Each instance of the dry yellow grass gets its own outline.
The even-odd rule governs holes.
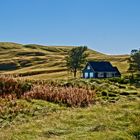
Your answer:
[[[13,43],[0,42],[0,73],[5,74],[21,74],[27,76],[28,76],[27,73],[30,73],[30,78],[34,79],[38,78],[43,79],[43,78],[47,79],[54,78],[64,78],[68,77],[68,76],[65,65],[65,57],[70,49],[74,47],[75,46],[51,46],[31,45],[25,45]],[[107,55],[97,52],[93,50],[89,49],[87,52],[89,55],[88,60],[97,60],[110,61],[113,65],[118,67],[122,74],[126,74],[127,72],[128,66],[128,62],[127,62],[129,55]]]

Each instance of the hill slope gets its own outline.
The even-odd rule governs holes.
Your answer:
[[[19,74],[26,77],[29,76],[29,78],[38,79],[59,78],[66,77],[68,74],[66,70],[65,63],[65,57],[70,49],[74,47],[75,46],[45,46],[33,44],[24,45],[15,43],[4,42],[0,42],[0,73],[8,74],[10,73],[15,74]],[[91,60],[105,60],[110,61],[113,65],[117,66],[122,73],[126,73],[128,66],[127,60],[129,56],[127,55],[107,55],[88,49],[89,56],[88,59]]]

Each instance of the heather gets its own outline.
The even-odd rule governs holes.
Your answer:
[[[30,99],[28,98],[39,99],[45,100],[47,101],[61,104],[65,104],[69,107],[84,107],[89,106],[89,105],[94,103],[94,101],[95,91],[92,91],[88,89],[85,89],[73,87],[60,87],[54,86],[42,85],[44,86],[39,85],[37,86],[36,86],[30,91],[24,94],[25,98]]]
[[[1,76],[0,79],[0,124],[0,139],[4,140],[17,139],[25,140],[54,139],[91,139],[112,140],[116,139],[127,140],[139,140],[140,138],[140,96],[140,92],[139,88],[130,82],[129,83],[129,79],[124,78],[118,79],[90,79],[86,80],[82,79],[56,80],[25,80],[18,77],[8,76]]]
[[[2,75],[0,77],[0,96],[3,97],[10,95],[13,96],[17,96],[15,97],[20,98],[23,93],[30,90],[31,88],[31,83],[24,81],[19,80],[14,78],[15,77],[8,75],[10,76],[6,76]]]

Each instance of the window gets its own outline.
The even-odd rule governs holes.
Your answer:
[[[94,77],[94,73],[92,72],[90,72],[90,78],[93,78]]]
[[[89,73],[85,72],[85,76],[83,77],[88,78],[88,74]]]
[[[90,66],[88,64],[87,69],[90,70]]]
[[[99,78],[103,78],[104,77],[104,73],[103,72],[99,72],[98,75]]]
[[[107,74],[106,72],[106,77],[114,77],[114,73],[110,72],[108,72]]]

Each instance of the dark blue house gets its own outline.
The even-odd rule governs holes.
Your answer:
[[[100,62],[96,61],[91,61],[89,62],[88,62],[82,72],[83,72],[83,78],[106,78],[117,77],[121,77],[121,74],[117,68],[118,67],[113,67],[110,62],[104,61],[98,61]]]

